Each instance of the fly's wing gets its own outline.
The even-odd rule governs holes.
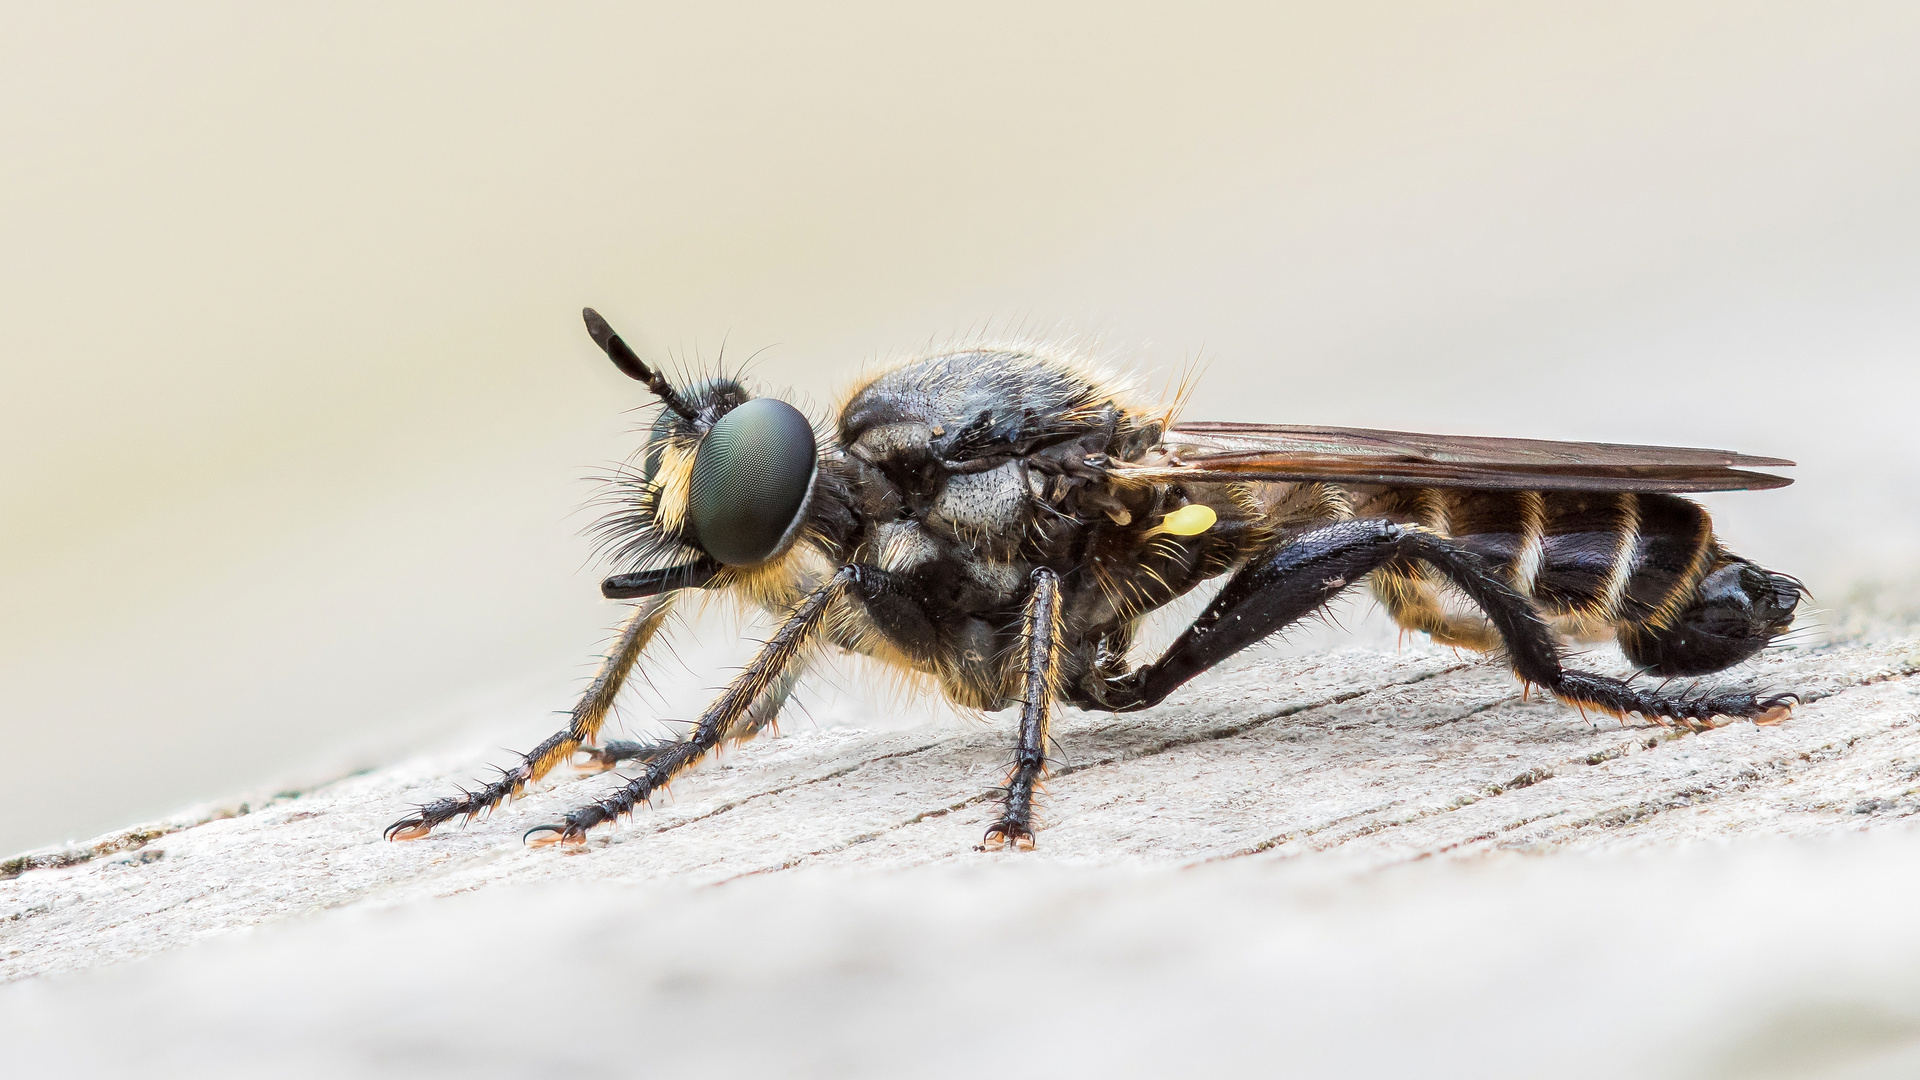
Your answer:
[[[1168,430],[1157,450],[1139,464],[1112,463],[1116,471],[1142,479],[1190,482],[1309,481],[1522,490],[1560,490],[1676,493],[1774,488],[1792,483],[1789,478],[1747,470],[1751,467],[1792,466],[1792,461],[1704,449],[1421,434],[1357,428],[1198,422],[1177,424]]]

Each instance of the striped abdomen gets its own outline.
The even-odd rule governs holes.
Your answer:
[[[1716,545],[1707,513],[1698,506],[1673,494],[1525,492],[1392,488],[1355,501],[1354,517],[1382,517],[1419,525],[1448,536],[1487,561],[1565,633],[1580,638],[1620,635],[1622,640],[1661,632],[1677,623],[1698,598],[1700,582],[1717,567],[1733,560]],[[1499,641],[1478,614],[1418,565],[1396,565],[1374,572],[1373,589],[1403,627],[1429,632],[1437,641],[1485,650]]]

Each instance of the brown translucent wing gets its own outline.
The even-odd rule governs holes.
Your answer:
[[[1423,434],[1357,428],[1198,422],[1177,424],[1167,432],[1157,452],[1138,465],[1115,464],[1115,468],[1140,478],[1203,482],[1262,481],[1322,481],[1492,489],[1669,492],[1674,493],[1775,488],[1791,483],[1791,479],[1748,469],[1794,465],[1791,461],[1706,449]]]

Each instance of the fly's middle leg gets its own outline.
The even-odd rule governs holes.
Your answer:
[[[981,846],[989,851],[1010,845],[1017,850],[1029,850],[1034,846],[1033,821],[1035,791],[1047,768],[1046,745],[1058,687],[1061,600],[1057,575],[1043,567],[1033,573],[1033,587],[1023,616],[1022,699],[1016,754],[1008,776],[1003,816],[987,829]]]

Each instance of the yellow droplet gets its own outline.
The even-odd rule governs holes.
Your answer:
[[[1209,507],[1197,504],[1189,504],[1165,516],[1159,525],[1148,531],[1147,535],[1166,533],[1182,536],[1198,535],[1210,529],[1217,521],[1217,514]]]

